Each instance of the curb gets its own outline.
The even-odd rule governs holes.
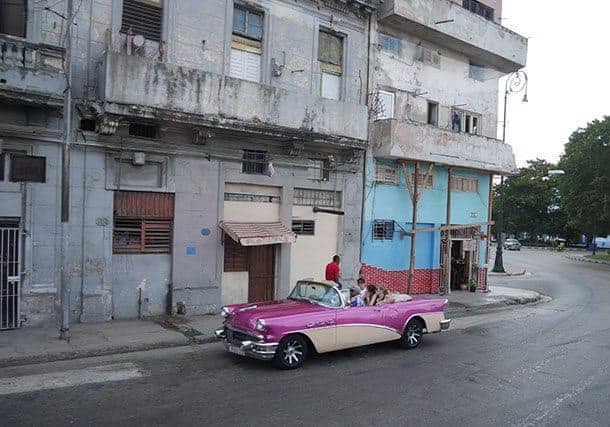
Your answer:
[[[565,256],[564,254],[564,258],[577,261],[591,263],[597,264],[610,265],[610,262],[602,260],[589,259],[584,257],[585,256],[578,256],[570,255],[566,254]]]
[[[521,271],[513,273],[511,272],[500,273],[488,272],[488,276],[501,276],[499,277],[506,276],[522,276],[526,274],[528,270],[524,269]]]
[[[479,306],[466,306],[458,303],[459,307],[451,307],[451,302],[446,312],[447,314],[454,318],[465,317],[465,316],[475,314],[479,312],[485,312],[496,309],[508,307],[516,305],[524,305],[537,303],[546,300],[550,300],[550,298],[538,293],[535,294],[537,295],[530,297],[510,298]]]

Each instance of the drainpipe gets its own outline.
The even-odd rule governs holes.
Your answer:
[[[71,59],[73,16],[73,0],[68,0],[67,5],[67,20],[65,44],[65,56],[66,88],[64,96],[64,138],[62,147],[61,192],[61,284],[60,289],[61,311],[61,316],[60,339],[69,339],[69,333],[70,298],[69,277],[67,257],[69,242],[70,185],[69,180],[70,176],[70,150],[72,118],[72,66]]]

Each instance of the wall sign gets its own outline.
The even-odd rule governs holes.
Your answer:
[[[187,246],[186,249],[186,255],[196,255],[196,247],[192,246]]]
[[[205,228],[201,229],[201,235],[203,236],[207,236],[211,234],[211,230],[208,228]]]

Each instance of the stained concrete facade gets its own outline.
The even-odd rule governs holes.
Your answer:
[[[126,35],[121,33],[122,0],[85,0],[78,6],[72,49],[73,130],[70,170],[70,219],[62,234],[60,211],[61,146],[63,133],[62,97],[65,86],[65,69],[55,63],[14,63],[5,61],[0,64],[0,74],[9,81],[0,86],[0,136],[4,153],[23,152],[47,158],[45,183],[0,183],[0,218],[19,219],[23,230],[23,274],[21,280],[21,319],[26,326],[57,321],[62,274],[70,292],[70,320],[92,322],[157,315],[176,310],[178,305],[189,314],[218,313],[222,302],[223,284],[224,236],[217,223],[224,217],[225,187],[243,184],[276,188],[279,219],[289,230],[294,216],[301,219],[303,209],[322,216],[294,200],[295,189],[331,193],[339,199],[337,209],[346,213],[337,217],[336,251],[342,256],[343,281],[353,283],[358,274],[364,156],[368,134],[367,119],[368,27],[371,3],[256,1],[246,3],[264,15],[260,82],[251,82],[230,77],[233,1],[191,0],[164,2],[161,44],[147,39],[142,52],[128,54]],[[114,195],[118,190],[174,194],[174,208],[171,253],[151,254],[114,253]],[[26,39],[18,40],[0,35],[1,43],[27,44],[29,49],[64,58],[66,2],[44,1],[29,5]],[[341,35],[343,42],[343,67],[338,100],[321,98],[321,71],[318,59],[318,32],[322,28]],[[275,251],[274,297],[285,297],[291,287],[291,244],[281,244]],[[274,173],[253,174],[243,173],[243,149],[265,151]],[[129,135],[129,123],[155,125],[158,132],[153,139]],[[134,153],[146,160],[143,168],[134,166]],[[95,125],[95,130],[83,126],[82,118]],[[149,166],[158,171],[154,178],[148,175]],[[274,64],[281,65],[281,72],[274,72]]]
[[[468,280],[474,279],[480,289],[485,289],[491,212],[490,188],[494,175],[516,173],[516,166],[512,147],[497,139],[498,121],[498,78],[524,67],[527,53],[527,39],[501,26],[501,1],[482,2],[495,9],[494,20],[488,20],[464,8],[461,1],[437,0],[390,0],[381,7],[371,37],[375,46],[370,86],[376,94],[370,126],[370,144],[367,158],[362,246],[363,273],[369,282],[382,283],[397,291],[416,293],[450,292],[457,283],[449,283],[452,279],[451,247],[464,253],[466,247],[469,253]],[[413,221],[414,170],[416,161],[426,176],[419,181],[419,198],[415,228]],[[430,230],[416,234],[412,284],[408,287],[412,238],[408,233],[416,228]],[[393,231],[387,235],[375,235],[374,228],[380,221],[393,223]],[[454,122],[455,113],[461,118],[459,125]],[[454,182],[450,190],[449,174]],[[456,227],[451,231],[441,227]],[[405,174],[411,179],[408,185]]]

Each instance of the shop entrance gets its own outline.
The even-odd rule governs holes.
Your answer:
[[[469,283],[471,270],[472,256],[472,251],[468,250],[469,248],[468,241],[464,240],[453,240],[451,244],[451,274],[450,285],[452,290],[467,290]]]

